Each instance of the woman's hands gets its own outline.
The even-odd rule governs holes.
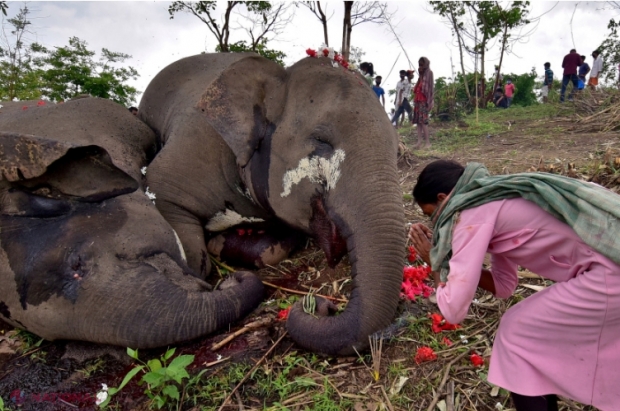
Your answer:
[[[423,261],[430,265],[430,250],[432,247],[431,241],[433,233],[431,229],[420,223],[416,223],[411,225],[408,236],[417,253],[421,257]]]

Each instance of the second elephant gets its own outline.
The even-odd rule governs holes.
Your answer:
[[[178,234],[187,257],[188,265],[202,277],[210,272],[206,241],[211,236],[232,227],[260,222],[268,230],[273,223],[311,236],[324,252],[330,265],[334,267],[347,252],[352,265],[353,287],[349,303],[343,313],[318,317],[306,314],[298,305],[291,311],[287,325],[290,334],[302,347],[329,354],[350,354],[367,343],[369,335],[387,326],[395,313],[402,276],[404,247],[402,195],[397,176],[396,158],[398,138],[382,108],[361,76],[331,64],[327,58],[307,58],[286,69],[253,53],[217,53],[188,57],[168,66],[157,75],[145,91],[138,114],[158,135],[163,147],[148,169],[146,177],[150,189],[156,196],[156,206]]]

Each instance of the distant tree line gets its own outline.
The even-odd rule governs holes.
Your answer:
[[[137,78],[139,73],[132,67],[122,67],[118,64],[122,64],[132,56],[102,48],[99,60],[95,60],[95,51],[89,50],[86,42],[76,37],[70,37],[68,45],[49,49],[38,43],[29,41],[30,31],[32,23],[29,19],[30,10],[24,5],[14,17],[3,20],[3,32],[0,38],[0,101],[38,99],[44,97],[53,101],[67,100],[81,94],[85,94],[110,99],[127,106],[135,99],[138,90],[126,84],[128,80]],[[0,2],[0,8],[5,16],[7,7],[5,3]]]

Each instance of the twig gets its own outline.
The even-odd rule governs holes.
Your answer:
[[[446,411],[454,411],[454,405],[455,407],[454,400],[455,402],[454,395],[454,382],[452,379],[448,384],[448,391],[446,403]]]
[[[260,319],[253,322],[247,324],[242,328],[231,334],[225,338],[221,341],[212,345],[211,347],[211,351],[215,351],[221,348],[228,343],[238,336],[243,334],[249,331],[249,330],[264,326],[269,326],[274,319],[268,318],[263,318],[265,319]]]
[[[70,403],[60,398],[55,398],[59,401],[67,405],[68,406],[75,408],[79,408],[78,406]]]
[[[433,399],[431,403],[427,409],[427,411],[432,411],[437,403],[444,387],[447,381],[451,367],[455,363],[459,361],[467,355],[469,351],[465,351],[453,360],[447,365],[441,382]]]
[[[382,393],[385,398],[387,402],[388,409],[391,411],[394,411],[394,409],[389,398],[390,397],[388,397],[383,385],[381,385],[380,388],[382,392]]]
[[[222,411],[228,402],[241,385],[247,380],[258,367],[271,353],[278,345],[281,341],[287,334],[286,330],[272,346],[256,363],[245,375],[242,379],[233,389],[230,394],[226,397],[224,401],[218,410],[218,411]]]
[[[262,281],[263,284],[269,287],[270,287],[283,291],[290,293],[302,295],[307,295],[312,294],[313,296],[320,297],[331,300],[341,302],[348,303],[348,300],[335,297],[328,296],[307,292],[306,292],[290,289],[283,287],[264,281]]]

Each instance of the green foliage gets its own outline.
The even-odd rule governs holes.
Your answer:
[[[283,59],[287,56],[283,52],[267,48],[267,41],[265,38],[254,48],[245,41],[243,40],[229,45],[229,52],[254,52],[268,59],[273,61],[282,66],[284,66],[284,62]],[[222,51],[219,45],[216,48],[216,52],[220,52]]]
[[[27,38],[31,24],[28,18],[30,10],[24,5],[14,17],[7,19],[7,25],[11,27],[8,33],[5,29],[0,36],[2,46],[0,46],[0,101],[5,100],[9,101],[16,98],[22,100],[39,98],[41,94],[39,87],[40,77],[41,57],[48,51],[38,43],[28,43]]]
[[[6,1],[0,1],[0,10],[4,16],[7,16],[7,12],[6,12],[8,8],[8,5]]]
[[[516,105],[519,106],[529,106],[538,103],[536,94],[534,90],[536,85],[537,74],[534,67],[531,72],[519,75],[511,74],[504,76],[504,79],[510,78],[515,86],[515,92],[511,107]]]
[[[5,411],[6,408],[5,407],[3,399],[0,396],[0,411]]]
[[[110,99],[124,105],[130,105],[137,95],[137,90],[125,83],[131,79],[136,79],[139,73],[132,67],[116,67],[132,57],[125,54],[102,49],[99,61],[94,61],[95,51],[88,50],[86,42],[76,37],[69,38],[69,46],[57,47],[52,51],[35,42],[28,44],[27,39],[31,23],[28,18],[30,10],[24,5],[15,16],[6,20],[12,30],[4,30],[0,36],[2,45],[0,49],[0,101],[39,99],[43,96],[56,101],[68,99],[83,94]]]
[[[140,381],[141,384],[146,382],[147,386],[145,393],[151,400],[154,407],[160,409],[171,400],[180,401],[180,396],[178,385],[182,384],[184,379],[189,379],[189,375],[185,369],[194,361],[194,355],[182,355],[178,356],[168,363],[174,354],[176,349],[174,348],[168,350],[163,356],[158,359],[151,359],[145,363],[138,358],[138,351],[127,348],[127,352],[129,356],[142,364],[135,367],[126,375],[119,387],[108,389],[108,398],[99,406],[103,408],[107,406],[112,396],[118,392],[137,374],[142,370],[144,373]]]
[[[101,57],[98,62],[94,60],[95,52],[87,49],[87,43],[76,37],[70,37],[68,46],[62,47],[57,47],[45,57],[44,62],[48,68],[40,74],[43,81],[42,94],[53,100],[66,100],[84,93],[92,96],[110,99],[124,105],[129,105],[135,98],[137,92],[135,88],[124,84],[130,79],[136,79],[138,75],[137,71],[132,67],[114,67],[113,64],[121,63],[132,57],[126,54],[113,52],[103,47]]]
[[[618,29],[620,26],[620,20],[616,21],[612,18],[608,24],[609,34],[597,49],[601,52],[601,56],[603,60],[603,73],[600,77],[607,82],[616,83],[618,80],[618,64],[620,64],[620,38],[618,35]]]

